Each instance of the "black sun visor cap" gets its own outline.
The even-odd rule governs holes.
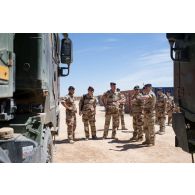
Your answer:
[[[93,91],[94,93],[94,88],[90,86],[88,87],[88,91]]]
[[[152,87],[152,84],[147,84],[146,83],[145,88],[148,87]]]
[[[110,82],[110,85],[116,85],[116,83],[112,82]]]
[[[76,89],[72,86],[69,86],[68,90],[74,90]]]

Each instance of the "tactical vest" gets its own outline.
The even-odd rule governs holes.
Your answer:
[[[88,111],[94,111],[96,106],[96,99],[93,95],[91,98],[88,94],[84,95],[83,96],[83,101],[82,99],[83,103],[82,101],[83,106],[82,104],[82,110],[83,112]]]
[[[138,113],[142,113],[143,111],[144,101],[140,98],[143,96],[140,92],[140,94],[134,95],[132,97],[132,103],[131,106],[132,104],[131,110],[132,108],[132,113],[134,114]]]
[[[168,97],[167,95],[167,111],[173,111],[174,107],[174,101],[172,96],[170,96]]]
[[[144,112],[147,113],[154,112],[155,108],[156,100],[156,94],[155,96],[154,92],[150,91],[148,95],[151,97],[149,98],[144,101]]]
[[[110,106],[119,106],[118,102],[116,102],[120,100],[119,94],[120,95],[118,92],[113,92],[110,90],[106,92],[106,97],[107,105]]]
[[[76,109],[77,111],[76,107],[75,100],[74,96],[72,96],[68,94],[65,98],[64,101],[66,102],[67,106],[70,106],[68,107],[72,108],[72,110],[66,109],[67,113],[68,112],[76,113]]]
[[[164,111],[165,106],[167,99],[166,95],[164,94],[163,93],[160,97],[158,94],[156,104],[156,110],[159,111]]]

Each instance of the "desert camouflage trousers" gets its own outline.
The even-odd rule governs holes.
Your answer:
[[[156,116],[158,123],[160,127],[160,131],[164,132],[165,130],[165,125],[166,117],[166,113],[163,111],[156,111]]]
[[[143,119],[143,114],[141,113],[134,113],[133,116],[133,130],[134,128],[133,137],[136,138],[142,138],[143,136],[143,122],[144,124]]]
[[[76,114],[71,112],[66,112],[66,119],[67,129],[68,139],[71,140],[75,139],[76,122]]]
[[[104,132],[103,137],[107,137],[108,136],[108,132],[111,119],[112,117],[112,124],[113,122],[112,127],[113,127],[112,132],[112,137],[115,137],[116,135],[116,130],[118,126],[119,122],[119,110],[116,108],[111,109],[113,108],[109,109],[106,109],[105,118]]]
[[[150,143],[154,144],[155,142],[155,129],[154,125],[155,123],[155,114],[153,113],[144,113],[144,123],[143,130],[145,134],[145,138],[148,143]]]
[[[124,113],[124,110],[119,110],[119,118],[117,126],[118,129],[120,125],[120,123],[123,130],[125,127]]]
[[[172,123],[172,117],[173,111],[172,110],[167,112],[168,116],[168,125]]]
[[[90,135],[89,130],[89,124],[91,128],[91,133],[92,137],[95,136],[96,136],[96,130],[95,121],[96,123],[95,117],[95,113],[91,113],[91,112],[89,113],[83,113],[82,118],[82,120],[84,124],[84,129],[86,138],[89,138]]]

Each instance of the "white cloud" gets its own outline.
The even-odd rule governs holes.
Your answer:
[[[154,64],[158,65],[163,63],[167,63],[171,62],[170,56],[170,52],[169,49],[164,49],[162,50],[149,53],[144,53],[146,54],[141,55],[140,60],[139,58],[138,62],[144,64],[145,66],[156,65]]]
[[[169,56],[168,50],[160,50],[162,51],[148,53],[141,56],[142,57],[135,62],[132,62],[132,64],[136,64],[136,68],[130,73],[126,75],[122,78],[120,78],[116,81],[118,85],[121,89],[131,89],[136,85],[140,85],[142,88],[143,84],[150,83],[154,86],[160,86],[164,87],[169,86],[173,86],[173,64]]]
[[[82,49],[75,52],[77,54],[87,54],[87,56],[90,52],[93,53],[98,52],[102,52],[110,50],[114,48],[113,46],[102,45],[101,47],[95,47]]]
[[[108,38],[104,40],[106,41],[105,42],[109,43],[118,42],[118,39],[114,38]]]

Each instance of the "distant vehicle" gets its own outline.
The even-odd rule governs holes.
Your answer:
[[[194,162],[193,155],[195,151],[195,92],[194,88],[195,80],[195,34],[189,33],[168,33],[167,38],[170,44],[170,56],[173,61],[174,65],[174,96],[176,104],[180,109],[180,112],[173,114],[173,128],[176,135],[175,144],[183,149],[183,150],[192,154],[192,159]]]
[[[37,33],[19,34],[0,34],[0,162],[12,162],[16,163],[27,162],[52,162],[53,158],[53,142],[52,137],[58,132],[59,124],[59,76],[68,76],[70,65],[72,62],[72,43],[67,34],[49,34]],[[61,64],[67,64],[67,67],[62,67]],[[63,72],[67,69],[67,73]]]

